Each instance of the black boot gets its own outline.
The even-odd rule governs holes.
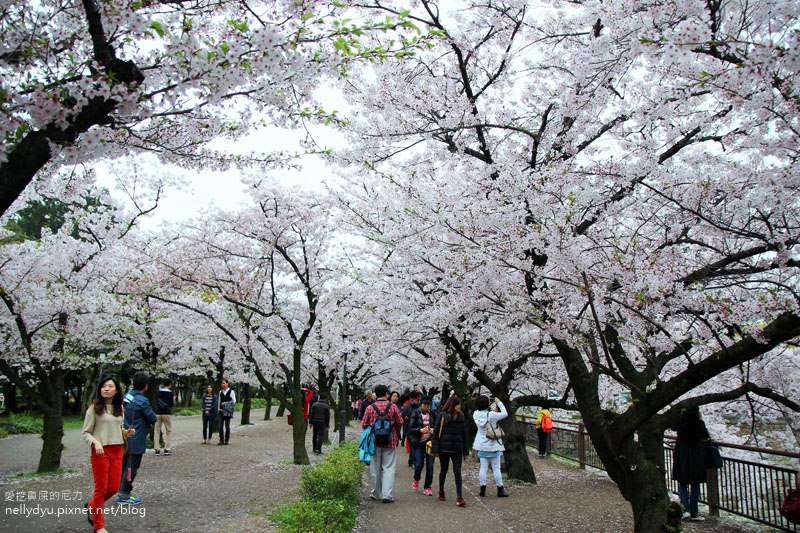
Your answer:
[[[498,486],[497,489],[497,497],[507,497],[510,495],[509,494],[505,492],[504,486]]]
[[[484,497],[486,496],[486,487],[487,486],[484,485],[480,486],[480,491],[479,496]]]

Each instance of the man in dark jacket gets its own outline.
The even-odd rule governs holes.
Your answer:
[[[156,408],[157,420],[154,431],[154,451],[155,455],[159,455],[159,441],[163,438],[164,447],[163,452],[165,456],[171,455],[172,428],[171,413],[174,403],[175,394],[172,390],[172,382],[169,378],[163,381],[162,388],[158,390],[156,401],[157,403]]]
[[[124,413],[123,428],[127,429],[132,426],[135,430],[135,434],[128,440],[128,452],[123,456],[122,467],[122,476],[117,501],[119,503],[135,505],[141,503],[141,499],[131,495],[134,480],[141,464],[142,458],[146,450],[147,437],[151,426],[156,423],[157,417],[144,393],[148,387],[150,376],[144,372],[137,372],[133,378],[133,388],[125,396],[123,400]]]
[[[331,409],[327,401],[327,396],[324,392],[320,392],[317,400],[311,405],[309,415],[309,422],[312,426],[313,432],[312,443],[314,454],[321,454],[324,440],[329,427]]]
[[[408,439],[409,424],[410,418],[412,413],[420,408],[419,401],[421,397],[421,393],[418,391],[411,391],[409,394],[409,401],[405,403],[401,409],[401,414],[403,421],[403,432],[401,436],[401,440]],[[408,462],[409,467],[414,467],[413,456],[413,450],[410,441],[407,449],[409,453]]]

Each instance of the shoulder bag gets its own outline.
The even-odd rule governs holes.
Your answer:
[[[797,488],[792,488],[788,489],[787,494],[784,499],[780,508],[780,514],[789,522],[793,524],[800,524],[800,481],[798,481]]]
[[[433,446],[432,439],[429,439],[425,445],[425,454],[435,456],[439,454],[433,453]],[[439,426],[439,433],[438,437],[441,442],[441,436],[443,428],[444,417],[444,413],[442,413]]]
[[[705,461],[707,469],[720,469],[723,465],[723,459],[720,453],[719,448],[716,444],[706,443],[705,446]]]
[[[502,440],[505,436],[503,431],[499,424],[496,428],[492,426],[489,419],[487,414],[487,419],[486,423],[484,427],[486,437],[491,440]]]

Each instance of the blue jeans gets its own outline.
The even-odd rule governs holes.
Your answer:
[[[324,440],[325,432],[325,427],[326,427],[324,422],[314,422],[312,425],[313,434],[312,432],[312,444],[314,452],[321,452]]]
[[[687,484],[679,482],[679,497],[685,512],[688,512],[693,519],[699,515],[698,504],[700,493],[700,484],[698,483]]]
[[[414,469],[414,480],[419,481],[421,477],[421,472],[424,464],[426,469],[425,474],[425,479],[423,488],[427,489],[431,487],[433,476],[435,461],[435,456],[425,454],[425,443],[411,444],[411,455],[413,459]]]
[[[133,485],[133,482],[141,465],[143,454],[123,454],[122,465],[121,480],[119,488],[118,495],[124,497],[130,497]],[[130,465],[130,480],[128,480],[128,469]]]
[[[214,427],[214,421],[215,417],[214,414],[209,414],[203,413],[202,417],[203,429],[203,436],[204,440],[209,440],[213,437]]]
[[[231,417],[220,416],[219,427],[219,443],[227,443],[230,438],[230,425]]]

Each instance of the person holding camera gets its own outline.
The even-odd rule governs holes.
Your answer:
[[[505,419],[509,414],[499,398],[490,399],[484,395],[480,395],[475,402],[476,411],[472,415],[477,428],[473,446],[480,461],[479,479],[480,485],[480,497],[486,496],[486,477],[490,464],[497,489],[497,497],[508,497],[504,487],[501,471],[501,457],[504,451],[504,445],[501,439],[490,438],[498,427],[499,421]]]

